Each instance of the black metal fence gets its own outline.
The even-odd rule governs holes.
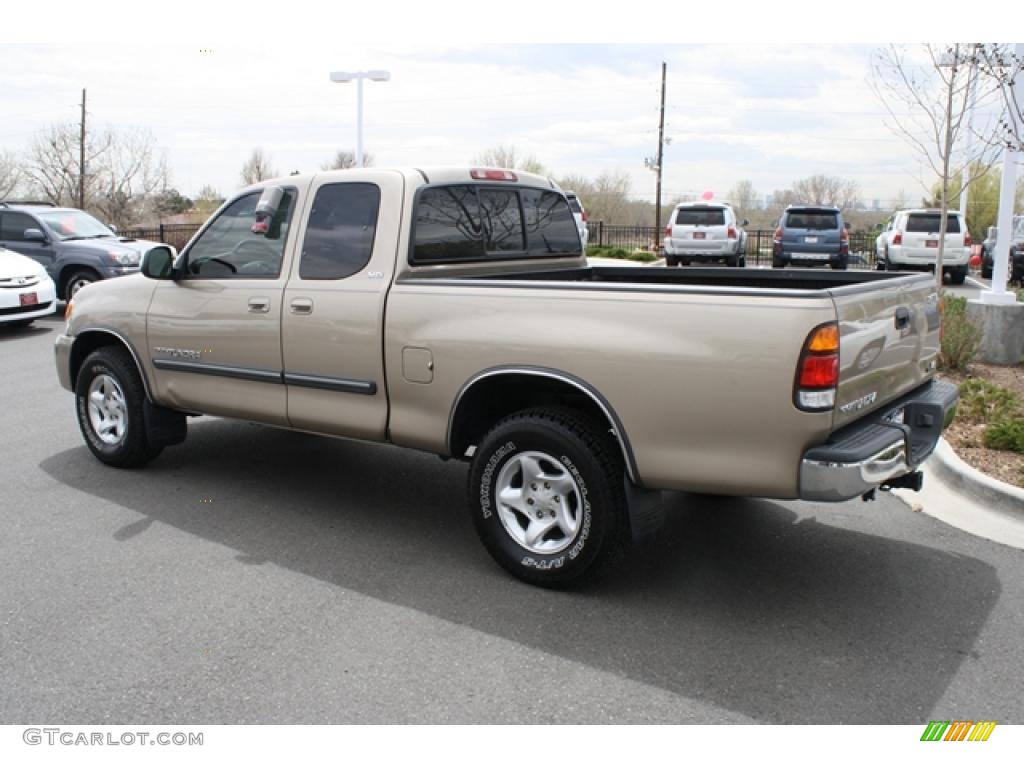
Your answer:
[[[588,223],[588,245],[618,247],[633,249],[649,249],[654,248],[660,251],[663,238],[663,229],[650,226],[633,226],[611,225],[600,221]],[[770,265],[772,260],[774,230],[747,230],[746,251],[746,260],[749,265],[761,264]],[[875,242],[876,234],[865,232],[852,232],[850,236],[850,244],[851,264],[860,264],[874,267],[875,261]]]
[[[181,250],[188,241],[202,225],[196,224],[167,225],[161,224],[157,227],[125,229],[119,232],[120,236],[154,241],[174,246],[177,250]]]

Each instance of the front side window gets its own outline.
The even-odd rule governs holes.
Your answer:
[[[27,229],[34,228],[39,229],[38,225],[33,218],[23,213],[15,212],[5,212],[0,215],[0,240],[9,241],[25,241],[24,233]]]
[[[250,193],[232,202],[202,234],[186,253],[186,273],[190,276],[205,278],[273,278],[280,274],[294,200],[294,193],[287,189],[265,235],[251,231],[256,220],[256,208],[261,192]]]
[[[373,183],[340,183],[324,185],[316,193],[304,238],[299,274],[302,279],[329,280],[345,278],[359,271],[368,263],[372,253],[380,200],[380,189]]]

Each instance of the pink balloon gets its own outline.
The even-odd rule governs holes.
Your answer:
[[[705,190],[702,195],[702,199],[708,201],[713,199],[714,195],[713,191],[709,190]]]

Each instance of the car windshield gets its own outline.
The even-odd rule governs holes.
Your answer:
[[[37,214],[39,217],[54,234],[62,240],[107,237],[115,237],[114,233],[100,222],[85,212],[79,211],[54,211]]]
[[[837,215],[833,212],[823,211],[790,211],[787,215],[787,227],[797,229],[830,230],[839,229]]]
[[[676,224],[683,225],[692,225],[709,226],[724,225],[725,221],[724,209],[718,208],[684,208],[678,210],[676,218]]]
[[[1016,217],[1014,223],[1013,237],[1015,240],[1024,239],[1024,217]]]

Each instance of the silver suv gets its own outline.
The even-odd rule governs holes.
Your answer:
[[[702,263],[722,261],[729,267],[744,267],[745,263],[746,234],[742,227],[747,225],[747,220],[738,222],[734,211],[729,203],[714,201],[680,203],[674,209],[664,234],[664,252],[667,266],[689,265],[692,261]]]
[[[876,241],[876,265],[879,270],[905,270],[934,271],[937,259],[941,214],[940,209],[910,209],[896,212]],[[943,260],[943,270],[953,284],[963,284],[967,275],[972,241],[963,214],[959,211],[952,210],[947,212],[947,227]]]

